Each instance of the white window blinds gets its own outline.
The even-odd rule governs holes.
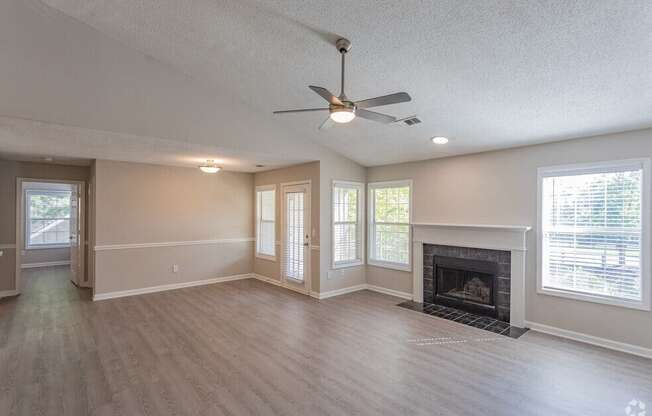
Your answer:
[[[362,199],[363,187],[362,183],[344,182],[335,181],[333,187],[333,232],[332,236],[333,240],[333,267],[340,266],[362,264],[362,255],[363,251],[362,244],[362,223],[363,203]]]
[[[70,243],[70,234],[71,192],[65,191],[50,191],[28,190],[26,193],[26,246],[29,248],[51,246],[68,246]]]
[[[275,188],[259,188],[257,191],[257,197],[256,201],[257,207],[257,229],[256,254],[261,257],[275,257],[275,195]]]
[[[370,214],[369,223],[369,263],[384,266],[397,268],[403,270],[410,269],[410,218],[411,184],[408,180],[400,182],[382,183],[369,184],[369,191]]]
[[[285,242],[284,269],[286,277],[299,281],[304,281],[305,277],[306,250],[307,246],[305,230],[305,192],[301,191],[285,191]]]
[[[643,227],[642,219],[643,205],[643,163],[595,166],[573,170],[544,172],[541,179],[541,289],[561,291],[629,302],[643,302],[642,259]]]

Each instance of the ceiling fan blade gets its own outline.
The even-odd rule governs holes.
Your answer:
[[[330,110],[327,108],[309,108],[307,109],[300,109],[286,110],[274,111],[273,114],[295,113],[308,112]]]
[[[395,117],[380,113],[358,108],[354,114],[359,117],[378,122],[385,124],[389,124],[394,122],[397,120]]]
[[[411,101],[411,97],[406,92],[401,92],[378,97],[362,100],[355,103],[358,108],[368,108],[387,105]]]
[[[319,130],[324,130],[329,128],[333,126],[334,124],[334,123],[330,117],[330,116],[319,126]]]
[[[332,93],[326,89],[322,87],[314,86],[309,86],[309,88],[319,95],[331,104],[336,105],[343,105],[343,103],[335,96]]]

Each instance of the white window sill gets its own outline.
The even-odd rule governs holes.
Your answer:
[[[276,256],[269,255],[260,253],[256,253],[255,256],[256,258],[264,260],[276,262]]]
[[[69,248],[72,246],[69,244],[48,244],[46,245],[35,245],[27,246],[25,249],[29,251],[32,250],[56,249],[62,249]]]
[[[384,268],[402,271],[408,272],[412,272],[411,264],[405,264],[381,261],[369,259],[367,262],[368,265]]]
[[[360,266],[361,266],[365,265],[363,261],[355,261],[351,262],[345,262],[337,263],[332,265],[331,269],[335,270],[336,269],[342,269]]]
[[[568,291],[560,289],[548,288],[538,288],[536,293],[540,294],[559,297],[586,302],[596,303],[625,308],[647,311],[651,310],[649,302],[643,301],[639,302],[607,297],[603,296]]]

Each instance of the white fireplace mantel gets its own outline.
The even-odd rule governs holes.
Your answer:
[[[417,302],[423,302],[423,244],[431,244],[511,251],[511,291],[510,312],[511,326],[523,327],[525,323],[525,278],[526,268],[527,232],[531,230],[531,226],[512,225],[445,224],[438,223],[412,223],[413,253],[413,299]]]
[[[514,231],[529,231],[533,227],[522,225],[496,225],[474,224],[466,224],[444,223],[411,223],[412,226],[434,227],[451,228],[492,229]]]

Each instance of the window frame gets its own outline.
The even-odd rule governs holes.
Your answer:
[[[278,245],[276,240],[277,224],[277,199],[276,184],[271,185],[255,186],[255,257],[261,259],[272,261],[277,261],[277,247]],[[261,217],[259,199],[259,192],[274,191],[274,235],[273,239],[274,255],[259,252],[259,246],[260,215]]]
[[[412,227],[413,217],[413,181],[410,179],[399,180],[376,182],[371,182],[367,184],[367,238],[368,242],[367,247],[367,265],[408,272],[412,272],[412,267],[413,261],[412,257],[413,245],[412,237],[413,233]],[[373,258],[372,254],[374,243],[375,219],[375,199],[373,195],[374,190],[378,189],[396,187],[405,187],[406,185],[409,189],[408,230],[408,263],[400,263],[381,260]]]
[[[331,269],[340,269],[365,265],[365,223],[364,219],[365,207],[365,184],[361,182],[341,180],[333,180],[331,188],[331,256]],[[358,258],[354,260],[335,262],[335,217],[333,211],[335,200],[335,190],[337,187],[346,188],[353,188],[358,190],[357,213],[357,221],[356,221],[358,232],[357,231],[360,246],[360,250],[358,254]]]
[[[24,250],[42,250],[46,249],[69,248],[70,246],[70,237],[67,243],[55,243],[33,244],[31,242],[31,225],[32,219],[31,214],[30,195],[45,195],[66,194],[71,195],[71,191],[62,190],[40,189],[24,189],[24,208],[23,206],[25,222],[24,227]],[[57,218],[60,219],[65,219],[70,220],[70,217],[66,218]]]
[[[649,158],[632,159],[542,167],[537,169],[537,260],[536,264],[537,272],[537,294],[549,295],[563,298],[640,310],[651,311],[651,296],[650,253],[650,223],[651,215],[650,210],[651,178],[651,162]],[[636,301],[554,288],[543,287],[543,198],[543,180],[548,177],[565,176],[598,173],[606,173],[625,169],[642,169],[641,198],[641,301]]]

